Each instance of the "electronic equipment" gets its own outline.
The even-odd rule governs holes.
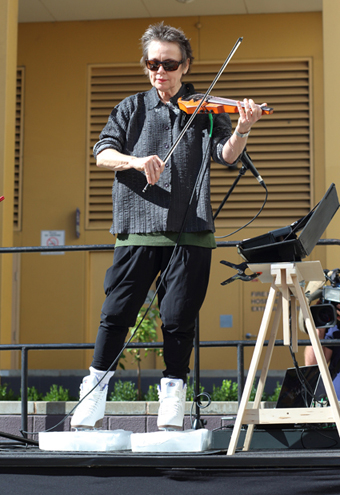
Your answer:
[[[310,306],[311,313],[313,317],[314,323],[317,328],[330,328],[338,324],[336,308],[340,301],[340,269],[335,269],[327,274],[325,275],[331,285],[326,285],[320,290],[315,292],[316,298],[319,299],[319,303],[314,305]]]
[[[297,369],[293,367],[286,370],[281,389],[276,406],[276,408],[282,408],[311,407],[314,401],[318,399],[316,396],[320,378],[320,373],[318,365],[312,365],[308,366],[301,366]]]
[[[322,199],[307,215],[288,226],[271,231],[266,234],[242,241],[237,246],[239,254],[249,263],[256,263],[289,262],[300,261],[310,254],[324,232],[339,207],[339,201],[335,185],[333,182]],[[296,234],[301,231],[299,238]]]

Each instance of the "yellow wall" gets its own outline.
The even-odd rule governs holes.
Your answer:
[[[339,57],[340,33],[338,27],[340,16],[340,3],[329,0],[323,0],[323,21],[324,43],[324,79],[325,83],[324,92],[324,103],[325,123],[323,132],[325,141],[325,160],[326,164],[325,173],[327,183],[336,182],[339,177],[339,152],[338,147],[339,123],[336,114],[334,102],[334,96],[338,92],[340,76],[340,68],[338,62]],[[327,230],[327,238],[339,238],[340,226],[340,216],[338,212]],[[335,247],[327,247],[327,262],[334,268],[340,266],[338,249]],[[338,260],[335,264],[333,260]]]
[[[0,195],[5,197],[5,201],[1,203],[0,214],[0,245],[9,246],[13,244],[13,233],[12,229],[13,209],[14,150],[15,146],[15,138],[16,68],[17,32],[18,1],[3,0],[0,5]],[[11,342],[11,310],[12,288],[12,255],[0,255],[0,344]],[[0,364],[2,368],[9,367],[10,357],[8,352],[0,354]]]
[[[23,195],[23,231],[15,234],[15,244],[21,246],[40,245],[40,230],[66,230],[65,244],[109,244],[114,240],[107,231],[84,231],[86,132],[87,64],[106,63],[139,62],[140,57],[139,39],[148,25],[159,19],[140,19],[111,21],[25,24],[19,25],[18,64],[26,67]],[[311,57],[313,64],[312,93],[315,173],[313,187],[316,201],[321,198],[325,190],[323,119],[323,56],[322,13],[310,14],[168,18],[166,22],[183,29],[191,40],[196,60],[224,60],[239,36],[245,38],[235,56],[235,60],[251,60]],[[81,342],[94,340],[102,297],[102,283],[106,265],[103,261],[112,257],[108,254],[79,252],[59,255],[22,254],[20,333],[20,342]],[[243,339],[246,332],[256,335],[262,314],[250,312],[251,293],[268,290],[259,281],[246,284],[238,282],[224,288],[219,284],[234,273],[219,264],[221,259],[240,262],[235,249],[215,250],[209,292],[200,316],[201,340],[220,340]],[[86,368],[89,364],[89,353],[68,352],[31,353],[30,368]],[[230,369],[236,367],[236,351],[210,349],[202,350],[201,369]],[[234,238],[251,237],[263,232],[255,224]],[[220,315],[233,314],[233,328],[220,328]],[[81,235],[78,240],[75,235],[75,211],[77,207],[81,209]],[[323,251],[318,247],[314,256],[323,259]],[[286,367],[281,358],[274,368]]]

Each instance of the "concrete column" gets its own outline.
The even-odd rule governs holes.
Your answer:
[[[338,97],[340,85],[340,57],[339,53],[340,45],[340,32],[339,28],[340,18],[340,0],[323,0],[323,16],[324,70],[324,116],[325,126],[324,130],[325,136],[325,182],[327,188],[333,181],[336,185],[340,196],[340,152],[339,148],[340,132],[340,120],[338,114]],[[327,250],[327,266],[323,267],[330,269],[340,267],[340,247],[335,248],[329,247]],[[340,239],[340,211],[338,211],[328,227],[326,234],[327,238],[335,238]]]
[[[13,211],[14,177],[15,129],[16,85],[17,51],[18,11],[18,0],[0,0],[0,195],[5,196],[5,200],[0,204],[0,246],[13,246]],[[11,343],[12,287],[12,255],[0,255],[0,343]],[[10,352],[0,352],[0,368],[10,368]]]

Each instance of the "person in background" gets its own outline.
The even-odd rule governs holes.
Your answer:
[[[337,304],[336,308],[337,318],[337,325],[330,328],[317,328],[318,335],[321,340],[330,340],[330,346],[322,346],[325,357],[328,364],[335,391],[338,398],[340,401],[340,346],[331,345],[331,341],[335,339],[340,339],[340,332],[339,328],[340,322],[340,304]],[[313,365],[317,363],[312,345],[305,348],[305,365]]]

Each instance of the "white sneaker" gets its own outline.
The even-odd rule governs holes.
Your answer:
[[[182,430],[183,424],[186,396],[186,388],[187,388],[182,379],[178,379],[162,378],[161,381],[160,387],[158,387],[158,392],[160,404],[158,415],[157,425],[159,429]]]
[[[108,388],[108,384],[103,385],[101,383],[82,401],[76,409],[71,420],[71,428],[80,428],[85,429],[99,427],[105,414],[105,410]],[[89,375],[84,378],[80,387],[80,400],[99,382],[98,378],[94,375]]]

